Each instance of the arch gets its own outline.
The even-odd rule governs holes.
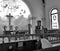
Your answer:
[[[2,1],[4,2],[8,2],[4,4],[6,5],[7,3],[7,7],[3,9],[6,11],[2,11],[0,14],[2,21],[4,17],[5,21],[7,18],[5,16],[9,14],[10,12],[12,16],[16,19],[17,19],[22,16],[25,18],[29,18],[28,17],[31,13],[31,12],[27,4],[22,0],[16,0],[18,1],[13,3],[13,1],[12,0],[10,1],[14,4],[13,5],[7,1]],[[4,12],[6,14],[3,14]],[[2,2],[1,4],[3,4]],[[0,8],[0,10],[1,10],[1,9]],[[8,12],[8,13],[7,14],[7,12]],[[3,18],[2,16],[3,15]],[[5,20],[5,18],[6,18],[6,19]]]
[[[21,14],[17,16],[23,16],[24,18],[28,18],[29,15],[31,15],[31,12],[27,4],[22,0],[18,0],[17,3],[17,5],[21,5],[19,7],[19,9],[16,14],[14,11],[12,14],[15,15],[19,13]]]
[[[58,9],[56,8],[52,8],[50,11],[51,23],[51,29],[59,29],[58,17]]]
[[[31,3],[27,0],[23,0],[28,7],[30,11],[30,12],[32,16],[32,14],[33,9]]]
[[[59,13],[58,12],[58,11],[55,7],[53,10],[52,8],[52,13],[51,14]]]

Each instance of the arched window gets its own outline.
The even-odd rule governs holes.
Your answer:
[[[6,16],[6,14],[7,16],[10,12],[12,16],[16,19],[19,17],[23,16],[25,18],[29,18],[27,17],[31,14],[30,10],[27,5],[23,0],[0,0],[0,17],[2,20],[7,19]]]
[[[51,28],[54,29],[59,29],[58,17],[58,9],[57,8],[53,8],[51,11]]]

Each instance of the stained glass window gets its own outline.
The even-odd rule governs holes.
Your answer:
[[[58,9],[55,8],[51,10],[51,25],[52,29],[59,29],[58,17]]]
[[[3,21],[5,19],[6,20],[7,19],[6,14],[7,16],[10,12],[12,16],[16,19],[19,17],[23,16],[24,18],[28,18],[28,17],[31,13],[26,3],[22,0],[0,0],[0,17]]]

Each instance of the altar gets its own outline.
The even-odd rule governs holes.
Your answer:
[[[13,36],[9,35],[5,36],[5,35],[2,36],[1,34],[0,39],[0,51],[32,51],[36,49],[36,47],[37,43],[36,45],[37,42],[38,41],[30,36],[27,37],[29,38],[27,38],[22,35],[18,36],[18,35]]]

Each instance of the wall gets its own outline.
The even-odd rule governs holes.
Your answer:
[[[37,25],[37,20],[41,20],[42,21],[41,19],[42,19],[42,17],[44,17],[44,15],[43,15],[43,5],[41,0],[25,0],[26,3],[26,2],[30,9],[33,17],[36,17],[36,19],[33,20],[33,25],[32,25],[33,33],[34,33],[35,27]],[[43,23],[43,22],[42,22]],[[43,24],[42,25],[43,25]]]
[[[34,33],[35,26],[37,25],[37,20],[41,20],[42,17],[44,17],[44,15],[43,15],[43,7],[42,7],[42,1],[41,0],[24,0],[28,6],[31,12],[33,17],[36,17],[36,19],[35,20],[33,20],[33,25],[32,25],[33,33]],[[19,18],[18,20],[15,21],[15,23],[18,23],[19,24],[19,27],[20,29],[27,29],[27,24],[29,23],[27,22],[26,18],[25,21],[23,21],[24,19],[22,20],[22,18]],[[3,31],[3,28],[2,28],[3,24],[2,25],[0,24],[1,26],[0,26],[0,34],[2,34]],[[0,22],[0,23],[3,23],[3,22]],[[20,20],[19,22],[18,20]],[[42,24],[42,25],[44,25]],[[21,20],[22,20],[22,21]],[[5,22],[4,22],[5,23]],[[22,23],[22,24],[21,23]],[[17,25],[17,24],[16,25]]]
[[[24,1],[28,6],[31,12],[32,15],[32,17],[35,17],[36,19],[33,19],[33,21],[32,21],[32,28],[33,30],[32,31],[33,34],[35,32],[35,27],[37,25],[37,20],[41,20],[42,21],[41,19],[42,19],[42,17],[44,17],[44,15],[43,15],[43,5],[41,0],[24,0]],[[22,28],[22,29],[26,29],[27,28],[27,24],[28,24],[27,20],[23,22],[24,23],[19,25],[20,29]],[[21,22],[21,21],[20,21]],[[43,23],[43,22],[42,22]],[[43,24],[42,25],[43,25]]]
[[[45,3],[46,1],[46,6],[45,10],[46,14],[46,24],[47,22],[46,27],[49,29],[51,29],[50,24],[51,23],[50,19],[51,17],[49,15],[50,10],[53,8],[57,8],[59,11],[59,20],[60,18],[60,0],[46,0]],[[59,25],[60,25],[60,19],[59,21]],[[59,27],[60,27],[60,26],[59,26]]]

